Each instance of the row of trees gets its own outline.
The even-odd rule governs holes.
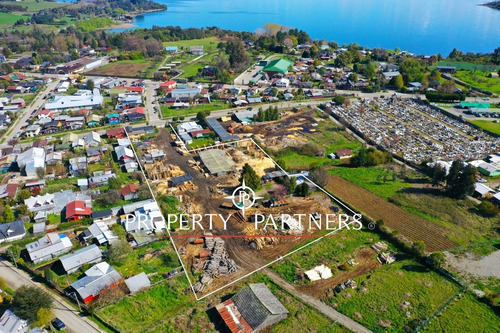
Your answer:
[[[465,164],[463,161],[457,160],[452,163],[448,173],[445,167],[440,164],[435,164],[431,167],[426,164],[424,166],[426,172],[431,178],[433,186],[441,186],[444,182],[446,193],[453,198],[462,199],[473,193],[476,181],[477,169],[473,166],[469,164]]]
[[[271,105],[267,110],[263,110],[262,108],[263,107],[259,108],[258,112],[255,116],[254,114],[253,120],[257,122],[273,121],[281,119],[280,118],[280,116],[279,111],[277,106],[274,107],[274,109]]]
[[[380,164],[384,164],[392,161],[392,157],[390,153],[386,152],[380,151],[373,147],[369,148],[363,148],[358,151],[350,160],[350,165],[356,167],[375,166]]]

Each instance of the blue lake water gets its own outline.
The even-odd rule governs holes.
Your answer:
[[[500,46],[500,11],[478,5],[489,0],[308,0],[247,0],[243,1],[227,0],[155,0],[168,6],[168,11],[148,13],[136,17],[135,26],[143,28],[158,26],[202,27],[216,26],[226,29],[252,32],[270,22],[290,26],[307,31],[313,39],[336,40],[339,44],[355,42],[363,46],[390,48],[399,47],[414,53],[429,54],[441,53],[446,57],[453,48],[468,52],[490,52]]]

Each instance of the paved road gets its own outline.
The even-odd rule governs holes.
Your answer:
[[[33,281],[29,275],[20,269],[15,268],[14,266],[2,257],[0,257],[0,276],[6,279],[8,285],[14,289],[17,289],[23,285],[34,286],[48,292],[53,297],[53,310],[56,317],[60,319],[66,324],[68,332],[84,333],[105,332],[98,328],[98,326],[89,319],[83,316],[58,295],[55,294],[46,288],[41,284]]]
[[[344,315],[317,299],[309,295],[303,293],[297,290],[293,285],[288,282],[284,280],[271,270],[267,268],[263,272],[269,277],[276,283],[283,288],[293,295],[297,297],[307,304],[311,306],[330,318],[337,322],[341,324],[352,331],[358,333],[372,333],[372,331],[355,321]]]

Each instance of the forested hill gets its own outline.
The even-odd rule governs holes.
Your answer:
[[[488,3],[482,4],[485,6],[495,9],[500,10],[500,1],[493,1]]]

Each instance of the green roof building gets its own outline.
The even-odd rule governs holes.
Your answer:
[[[263,72],[267,74],[269,76],[267,77],[272,77],[277,74],[286,75],[288,72],[289,67],[293,65],[293,62],[289,60],[285,59],[276,59],[278,60],[274,60],[269,63],[263,68]]]
[[[490,107],[490,105],[489,103],[471,102],[461,102],[460,105],[461,108],[466,108],[473,109],[471,108],[478,109],[486,109]]]

